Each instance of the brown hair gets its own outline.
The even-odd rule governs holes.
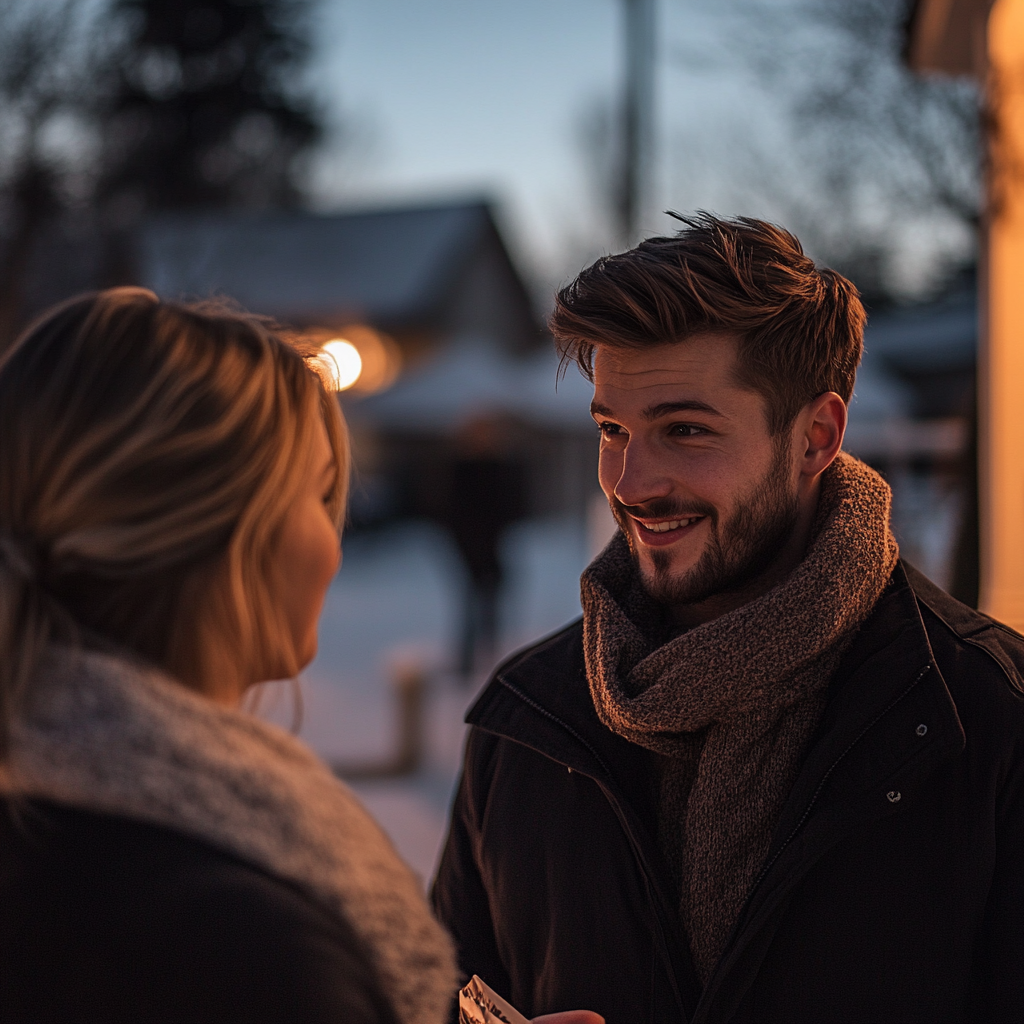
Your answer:
[[[779,227],[751,218],[722,219],[703,211],[691,216],[673,215],[685,225],[674,237],[652,237],[628,252],[600,258],[558,294],[550,324],[564,361],[575,361],[591,380],[594,350],[599,345],[627,348],[676,343],[700,332],[722,332],[740,336],[738,382],[765,396],[769,430],[775,435],[787,427],[802,407],[818,395],[833,390],[849,403],[861,354],[865,313],[855,285],[834,271],[816,268],[794,235]]]
[[[344,512],[348,474],[347,434],[338,406],[300,346],[284,339],[267,321],[220,305],[164,303],[144,288],[119,288],[75,298],[55,308],[27,330],[0,364],[0,697],[0,760],[4,752],[8,724],[47,644],[83,642],[141,657],[189,683],[208,672],[229,630],[230,656],[263,664],[268,657],[295,661],[286,624],[269,591],[267,565],[274,536],[310,467],[311,442],[323,422],[338,470],[328,506],[337,523]]]

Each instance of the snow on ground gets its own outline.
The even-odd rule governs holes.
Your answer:
[[[425,523],[410,522],[345,540],[343,566],[327,597],[320,625],[320,653],[302,676],[302,720],[299,735],[326,759],[348,762],[383,761],[394,751],[397,721],[391,681],[398,666],[414,663],[425,669],[429,680],[425,710],[425,754],[421,770],[407,778],[359,782],[352,786],[426,884],[432,876],[446,829],[448,809],[457,778],[464,736],[463,716],[485,680],[485,671],[466,686],[449,671],[457,634],[462,575],[455,551],[443,532]],[[502,549],[508,576],[502,606],[501,656],[560,627],[579,615],[578,578],[589,557],[586,524],[570,518],[524,522],[509,529]],[[291,726],[295,701],[289,684],[271,684],[261,696],[260,713],[284,726]]]

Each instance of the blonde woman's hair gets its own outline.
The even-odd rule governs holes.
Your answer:
[[[259,665],[291,659],[293,675],[298,670],[286,623],[269,590],[269,560],[276,532],[311,466],[312,440],[324,424],[337,470],[327,506],[339,525],[345,504],[349,461],[346,429],[336,400],[326,390],[307,352],[256,317],[216,304],[174,304],[140,288],[117,288],[73,299],[51,310],[27,330],[0,363],[0,760],[6,754],[10,721],[29,689],[40,658],[49,643],[78,643],[126,653],[157,665],[188,684],[202,677],[219,645],[200,642],[214,634],[227,638],[232,655]]]

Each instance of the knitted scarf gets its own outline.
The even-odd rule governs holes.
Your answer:
[[[660,840],[680,882],[681,914],[698,972],[707,983],[770,846],[772,832],[807,745],[823,710],[827,684],[857,630],[881,596],[897,560],[898,548],[889,528],[890,489],[871,468],[842,453],[822,476],[819,501],[807,555],[786,579],[762,597],[659,645],[665,614],[645,592],[624,537],[620,533],[583,573],[581,584],[586,665],[592,699],[603,723],[630,741],[668,756],[662,783]]]
[[[327,911],[347,921],[364,945],[387,997],[402,1024],[442,1024],[447,1018],[457,981],[451,941],[431,915],[416,878],[351,791],[300,740],[243,712],[216,704],[155,671],[109,655],[54,651],[35,682],[29,707],[12,724],[10,761],[0,768],[0,792],[35,797],[157,824],[199,838],[300,887]]]

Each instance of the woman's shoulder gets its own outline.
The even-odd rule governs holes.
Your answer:
[[[0,802],[0,960],[11,967],[0,981],[0,1016],[4,1019],[183,1019],[390,1022],[393,1018],[370,964],[353,931],[295,886],[194,836],[121,816],[101,814],[48,802]]]

